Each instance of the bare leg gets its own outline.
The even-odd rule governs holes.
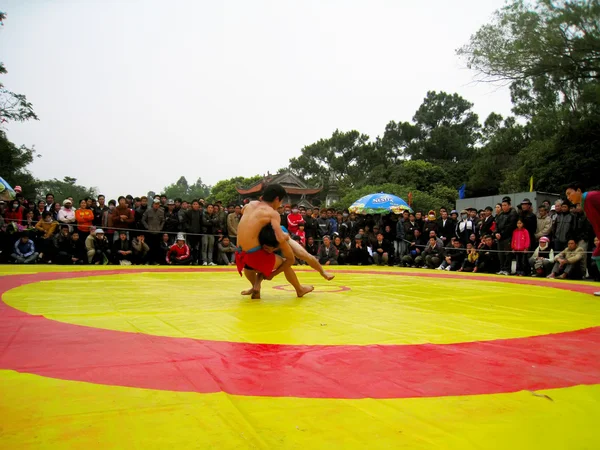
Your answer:
[[[264,278],[264,277],[261,273],[257,273],[255,279],[256,277],[256,279],[253,285],[251,298],[254,299],[260,299],[260,294],[261,284]]]
[[[244,270],[244,274],[252,286],[250,289],[245,290],[241,292],[241,295],[251,295],[253,292],[254,286],[256,282],[256,272],[251,270],[245,269]]]
[[[331,281],[335,275],[325,271],[323,267],[315,257],[307,252],[305,248],[299,243],[291,239],[288,242],[293,251],[294,255],[300,259],[306,262],[316,271],[324,278],[328,281]]]
[[[314,287],[311,285],[301,285],[292,267],[289,267],[283,270],[287,280],[295,289],[298,297],[302,297],[306,294],[314,290]]]

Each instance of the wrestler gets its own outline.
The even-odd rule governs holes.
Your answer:
[[[252,285],[251,289],[241,293],[246,295],[251,294],[253,299],[260,299],[260,283],[263,278],[271,279],[283,271],[287,280],[295,288],[298,298],[312,291],[315,287],[308,285],[301,285],[292,267],[294,260],[294,254],[288,242],[289,236],[280,228],[280,217],[277,210],[286,194],[285,190],[281,185],[273,184],[265,188],[261,201],[246,205],[238,227],[236,261],[238,272],[245,275]],[[271,225],[283,257],[265,250],[259,240],[259,234],[265,225]]]
[[[593,228],[595,234],[600,240],[600,191],[594,191],[584,192],[581,183],[570,183],[566,190],[566,195],[569,201],[574,205],[580,204],[585,213],[586,216]],[[592,255],[592,259],[600,270],[600,246],[597,246]],[[593,294],[596,296],[600,296],[600,291]]]

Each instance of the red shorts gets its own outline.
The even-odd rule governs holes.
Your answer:
[[[272,253],[267,252],[261,249],[251,253],[248,253],[244,251],[240,252],[236,252],[236,265],[241,276],[243,268],[260,272],[267,277],[273,272],[276,261],[276,255]]]

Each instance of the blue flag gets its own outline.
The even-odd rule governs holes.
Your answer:
[[[463,185],[459,187],[458,193],[459,195],[459,199],[463,199],[465,198],[465,194],[466,184],[463,184]]]

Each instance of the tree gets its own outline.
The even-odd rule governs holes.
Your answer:
[[[180,198],[184,200],[190,201],[194,199],[206,199],[210,194],[211,188],[202,182],[201,178],[198,178],[194,184],[190,185],[185,177],[181,176],[177,182],[167,186],[163,189],[162,193],[171,199]]]
[[[478,131],[480,127],[478,117],[472,110],[473,104],[469,102],[457,94],[450,94],[442,92],[429,91],[426,97],[412,119],[420,131],[419,141],[410,147],[410,153],[413,158],[434,162],[439,160],[458,162],[471,158],[471,151],[479,136]]]
[[[96,197],[97,193],[97,188],[91,187],[87,187],[77,184],[77,179],[72,177],[65,176],[63,180],[59,180],[55,178],[50,180],[40,181],[37,190],[38,198],[44,198],[47,193],[54,193],[55,201],[60,202],[69,197],[72,197],[75,204],[77,207],[80,200],[89,197]]]
[[[2,83],[0,83],[0,126],[4,123],[10,121],[24,121],[32,119],[39,120],[33,109],[32,105],[23,94],[17,94],[6,89]],[[0,74],[6,74],[7,70],[2,62],[0,62]],[[0,11],[0,24],[6,19],[6,14]]]
[[[339,181],[344,181],[351,186],[363,179],[370,166],[377,163],[373,145],[369,141],[369,136],[362,134],[355,130],[344,132],[336,130],[330,138],[321,140],[303,148],[299,157],[290,159],[290,169],[297,175],[305,179],[310,183],[319,183],[328,180],[331,172],[335,174]]]
[[[482,81],[510,83],[515,114],[531,117],[539,110],[559,106],[564,107],[572,112],[598,111],[598,103],[600,72],[600,28],[597,21],[600,16],[600,0],[540,0],[533,2],[522,0],[514,0],[495,13],[493,22],[482,26],[471,38],[468,44],[457,50],[458,55],[466,59],[467,66],[477,71]]]
[[[24,194],[27,198],[35,193],[37,185],[36,181],[27,168],[28,165],[32,163],[35,156],[35,150],[24,146],[18,147],[13,143],[7,139],[5,132],[0,130],[0,174],[13,188],[18,185],[21,186]]]
[[[240,197],[235,187],[247,187],[257,182],[264,177],[257,175],[252,177],[236,177],[220,181],[213,186],[210,197],[211,201],[216,201],[218,200],[222,201],[225,205],[233,203],[234,204],[239,203]]]

